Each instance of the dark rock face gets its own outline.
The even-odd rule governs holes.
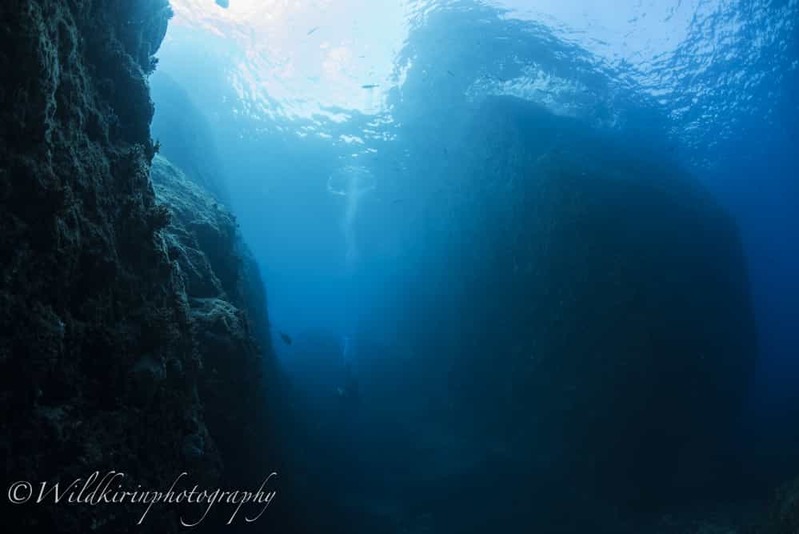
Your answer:
[[[265,476],[277,468],[274,456],[269,454],[269,445],[274,446],[274,438],[265,431],[274,427],[266,409],[269,404],[267,396],[268,377],[276,376],[269,338],[262,329],[267,325],[254,323],[250,317],[266,321],[258,291],[252,298],[250,291],[261,286],[260,280],[253,277],[253,267],[245,248],[238,238],[234,217],[206,191],[161,157],[155,157],[152,169],[152,177],[158,199],[169,207],[172,216],[166,235],[169,256],[179,267],[180,274],[185,283],[193,327],[202,366],[198,375],[198,393],[204,409],[205,419],[215,443],[219,447],[225,466],[225,478],[231,484],[246,484],[257,487]],[[264,345],[259,348],[256,339]]]
[[[655,159],[648,161],[565,121],[514,101],[494,101],[476,118],[474,146],[492,145],[487,157],[478,156],[471,166],[476,180],[488,186],[464,212],[480,214],[472,224],[469,254],[480,257],[485,269],[466,284],[461,308],[481,311],[467,314],[457,328],[462,333],[462,363],[455,362],[454,382],[464,402],[474,413],[505,414],[489,419],[490,431],[506,437],[520,457],[543,462],[563,484],[596,490],[605,498],[647,504],[723,483],[733,465],[725,458],[754,366],[756,338],[742,251],[735,222],[689,177]]]
[[[799,531],[799,478],[791,483],[786,485],[778,491],[770,510],[767,519],[761,527],[755,531],[758,534],[793,534]]]
[[[214,381],[237,380],[246,399],[254,402],[257,352],[248,331],[246,316],[229,301],[240,297],[242,267],[235,248],[229,214],[190,223],[183,219],[187,206],[175,201],[172,233],[162,231],[170,221],[169,210],[157,204],[149,178],[154,149],[149,130],[153,109],[145,76],[155,67],[153,56],[165,33],[170,12],[167,0],[89,1],[30,0],[4,2],[0,8],[0,279],[0,453],[4,491],[15,480],[65,483],[107,469],[124,472],[132,488],[166,489],[184,469],[196,484],[218,483],[222,464],[219,451],[234,455],[244,447],[228,441],[241,438],[241,428],[256,420],[248,411],[225,413],[225,401],[211,399]],[[18,506],[8,510],[3,498],[3,526],[15,532],[169,532],[178,529],[177,510],[166,508],[151,512],[142,526],[136,525],[142,506]]]

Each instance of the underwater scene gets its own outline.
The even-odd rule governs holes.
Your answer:
[[[0,520],[4,532],[80,533],[481,534],[799,534],[799,0],[4,0],[0,6]]]

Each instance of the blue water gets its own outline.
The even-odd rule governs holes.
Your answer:
[[[543,532],[620,531],[630,515],[665,513],[658,507],[757,499],[798,472],[799,342],[799,155],[799,3],[795,0],[618,2],[493,2],[453,1],[308,3],[232,1],[226,10],[209,1],[180,0],[151,83],[156,109],[153,131],[167,157],[196,177],[209,180],[239,220],[241,232],[263,271],[278,358],[290,382],[297,426],[286,438],[295,454],[288,478],[295,494],[322,517],[351,521],[345,532],[472,532],[488,526],[523,532],[535,525]],[[524,233],[551,191],[535,189],[527,169],[542,165],[573,165],[610,177],[629,156],[644,161],[638,180],[655,180],[653,169],[679,169],[730,215],[741,237],[746,284],[756,330],[756,364],[745,372],[751,380],[740,419],[725,440],[747,472],[732,496],[710,489],[699,498],[680,487],[647,503],[599,503],[588,490],[553,467],[552,452],[508,418],[520,371],[507,363],[536,340],[521,308],[533,291],[510,285],[514,276],[533,276],[543,237]],[[646,232],[650,208],[632,210]],[[690,278],[691,290],[700,295],[707,286]],[[602,202],[603,192],[588,190],[589,202]],[[727,276],[723,261],[710,276]],[[277,332],[290,333],[292,345],[281,342]],[[676,337],[688,330],[675,318]],[[529,481],[548,480],[545,489]],[[673,266],[663,263],[664,280]],[[589,514],[595,523],[574,519]]]

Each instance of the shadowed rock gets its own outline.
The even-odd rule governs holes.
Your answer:
[[[466,182],[474,189],[461,208],[475,219],[464,224],[469,248],[461,253],[482,265],[476,275],[463,281],[465,318],[459,325],[462,362],[455,362],[454,384],[460,398],[492,431],[508,438],[517,457],[536,464],[563,483],[594,491],[613,501],[652,505],[721,487],[734,473],[734,462],[729,461],[730,444],[754,368],[756,339],[743,253],[735,222],[695,180],[661,159],[638,154],[579,125],[513,99],[498,99],[488,102],[477,116],[467,146],[489,146],[488,152],[475,150]]]
[[[157,64],[153,56],[163,39],[171,12],[167,0],[111,1],[33,0],[0,4],[0,274],[0,451],[3,487],[16,480],[69,483],[97,471],[124,471],[126,488],[167,489],[181,471],[190,473],[191,482],[212,488],[219,484],[224,449],[227,480],[234,479],[228,440],[241,438],[240,426],[220,424],[222,405],[196,392],[208,390],[213,358],[199,350],[213,331],[222,338],[228,375],[250,374],[257,356],[244,313],[224,305],[217,317],[190,307],[190,297],[241,299],[241,267],[229,214],[185,221],[178,234],[164,231],[170,220],[169,209],[158,205],[148,176],[156,148],[149,135],[153,109],[146,77]],[[14,532],[173,532],[179,529],[178,507],[156,507],[139,526],[141,505],[91,506],[11,506],[2,499],[3,527]],[[249,405],[244,411],[231,410],[229,416],[256,424]],[[184,205],[172,198],[177,219]],[[214,330],[220,321],[230,327],[223,331]]]

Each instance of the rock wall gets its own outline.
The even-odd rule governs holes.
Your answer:
[[[13,480],[69,483],[94,471],[121,470],[132,487],[166,489],[184,469],[195,483],[210,485],[242,479],[234,475],[255,455],[257,432],[245,430],[264,420],[256,403],[237,410],[236,399],[217,388],[229,379],[248,401],[259,401],[256,370],[260,360],[239,303],[242,268],[228,214],[195,226],[185,222],[183,206],[175,198],[171,209],[158,205],[148,176],[156,149],[149,135],[153,110],[147,80],[171,13],[167,0],[31,0],[3,2],[0,6],[0,240],[0,453],[4,491]],[[177,510],[169,507],[151,512],[142,526],[136,525],[142,506],[50,506],[29,504],[11,507],[3,498],[3,527],[14,532],[170,532],[178,529]]]
[[[511,98],[489,101],[475,117],[467,146],[490,148],[472,151],[463,183],[479,189],[459,208],[471,217],[455,240],[469,244],[451,262],[476,261],[481,267],[463,281],[458,308],[467,311],[455,328],[463,335],[450,378],[460,401],[471,414],[504,414],[482,420],[486,432],[501,436],[518,457],[552,471],[559,484],[587,489],[617,502],[634,501],[637,506],[662,504],[668,499],[687,499],[701,491],[715,496],[736,473],[731,447],[756,357],[756,337],[741,242],[734,221],[693,179],[657,155],[649,157],[577,124]]]
[[[262,285],[248,251],[238,236],[236,218],[206,190],[160,156],[156,156],[152,169],[152,178],[158,200],[171,211],[170,223],[165,232],[167,251],[184,281],[194,336],[201,363],[197,378],[198,392],[207,426],[224,462],[226,483],[257,487],[263,477],[279,467],[272,447],[276,446],[273,429],[277,428],[274,411],[268,410],[277,400],[276,390],[279,386],[267,328],[263,296],[258,290]]]

